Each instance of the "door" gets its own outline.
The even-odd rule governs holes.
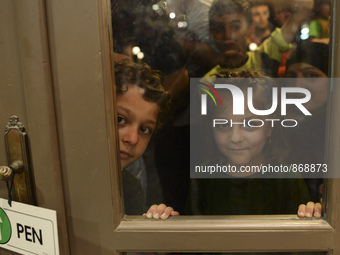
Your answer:
[[[320,252],[340,254],[338,201],[340,196],[339,179],[329,179],[324,197],[327,202],[325,218],[317,220],[302,220],[293,215],[261,216],[181,216],[164,221],[147,220],[142,216],[126,216],[123,211],[122,188],[120,181],[115,104],[113,49],[111,37],[110,3],[102,0],[94,1],[13,1],[1,0],[1,9],[1,58],[0,128],[5,126],[11,116],[16,114],[27,129],[36,192],[37,206],[57,210],[60,254],[113,254],[125,252]],[[328,126],[328,167],[336,170],[339,166],[339,117],[337,113],[340,106],[336,98],[340,96],[339,88],[332,86]],[[332,57],[332,77],[336,78],[340,66],[338,62],[339,48],[336,43],[331,43]],[[340,10],[334,0],[333,7],[332,24],[336,24],[336,17]],[[6,164],[4,144],[0,145],[0,165]],[[3,199],[7,197],[4,182],[0,187]],[[339,35],[333,28],[332,42],[337,42]],[[2,254],[11,254],[2,249]]]
[[[58,143],[54,105],[52,81],[48,42],[47,37],[46,16],[45,7],[43,1],[25,2],[1,1],[1,54],[2,58],[1,65],[1,112],[0,123],[3,134],[11,116],[16,115],[24,126],[27,134],[30,153],[30,158],[34,175],[35,193],[37,204],[41,207],[57,210],[58,225],[61,254],[69,254],[65,208]],[[4,138],[2,139],[0,149],[1,165],[7,165],[7,161]],[[1,197],[7,199],[8,195],[5,182],[1,182]],[[2,250],[2,254],[9,254],[8,251]]]

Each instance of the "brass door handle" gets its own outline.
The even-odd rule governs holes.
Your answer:
[[[6,181],[10,180],[15,176],[13,175],[18,174],[24,171],[24,166],[22,161],[18,160],[14,162],[9,166],[0,166],[0,180],[4,180]]]
[[[27,140],[27,136],[23,124],[19,122],[18,116],[12,116],[5,129],[5,143],[7,156],[8,166],[0,166],[0,180],[13,181],[13,192],[12,196],[14,201],[36,205],[35,200],[33,176],[29,160],[28,144]]]

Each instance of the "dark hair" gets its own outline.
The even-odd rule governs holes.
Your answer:
[[[256,2],[252,2],[250,5],[250,9],[257,6],[268,6],[269,9],[271,6],[267,1],[254,1]]]
[[[320,13],[320,10],[322,6],[328,4],[326,5],[331,5],[331,1],[329,0],[315,0],[314,3],[313,13],[312,18],[316,18],[319,17]]]
[[[268,22],[269,20],[272,24],[273,22],[273,17],[272,17],[274,12],[273,7],[273,5],[269,3],[269,2],[265,0],[260,0],[262,1],[255,1],[250,4],[250,13],[251,15],[252,8],[260,6],[267,6],[268,8],[269,13]]]
[[[209,15],[210,29],[212,29],[211,24],[212,26],[211,22],[214,17],[220,17],[227,14],[233,14],[237,13],[241,14],[245,16],[248,22],[250,22],[250,18],[249,12],[250,8],[249,7],[249,3],[245,0],[215,0],[212,4],[209,11]]]
[[[160,108],[157,118],[156,132],[161,126],[163,118],[169,109],[170,101],[170,94],[164,90],[161,80],[162,79],[161,75],[159,71],[153,69],[145,63],[141,62],[134,62],[129,59],[124,59],[117,63],[115,65],[116,91],[118,95],[126,93],[128,89],[128,84],[132,84],[144,89],[143,98],[147,101],[156,103]]]
[[[272,89],[277,86],[273,79],[262,75],[261,73],[254,71],[247,70],[241,71],[236,71],[228,69],[224,69],[224,70],[214,75],[217,78],[224,78],[227,80],[222,83],[233,84],[239,88],[246,94],[247,90],[249,87],[253,88],[253,103],[256,108],[265,110],[270,108],[272,104]],[[271,136],[267,141],[264,149],[264,153],[267,159],[271,163],[284,163],[287,158],[289,151],[289,145],[286,139],[283,128],[276,121]],[[214,155],[221,155],[212,148],[216,148],[216,146],[212,134],[211,122],[209,122],[209,127],[204,127],[208,132],[207,144],[208,150],[207,154],[210,158]],[[226,90],[218,95],[220,95],[224,105],[225,105],[225,102],[230,102],[232,96],[230,90]],[[277,109],[270,117],[270,119],[277,119],[280,109],[279,104]],[[209,107],[215,110],[215,111],[226,109],[226,106],[211,106]],[[277,98],[281,98],[279,94]],[[245,97],[245,102],[248,100]]]

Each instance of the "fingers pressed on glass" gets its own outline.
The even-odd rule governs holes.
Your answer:
[[[154,212],[157,210],[158,206],[159,205],[152,205],[147,212],[145,216],[150,219],[153,218]]]
[[[315,204],[314,213],[314,217],[319,217],[317,218],[321,217],[322,213],[322,207],[321,203],[317,203]]]
[[[174,211],[172,207],[166,207],[164,211],[161,215],[161,219],[165,219],[169,218],[172,212]]]
[[[163,220],[167,219],[171,216],[176,216],[180,214],[171,207],[168,207],[164,204],[161,204],[157,205],[152,205],[147,212],[142,215],[150,219],[163,219]]]
[[[306,206],[306,212],[305,216],[308,218],[314,217],[313,216],[315,204],[314,202],[308,202]]]
[[[160,217],[163,213],[166,208],[166,205],[164,204],[159,204],[157,208],[153,214],[153,218],[155,219],[159,219]]]
[[[306,205],[305,204],[301,204],[298,209],[298,216],[301,217],[305,217],[306,209]]]
[[[322,214],[322,207],[321,203],[308,202],[305,206],[305,204],[301,204],[298,209],[298,216],[304,218],[302,217],[311,218],[313,217],[320,218]]]

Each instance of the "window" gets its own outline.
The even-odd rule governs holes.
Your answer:
[[[336,94],[336,89],[329,93],[333,77],[330,67],[336,68],[336,64],[329,66],[329,39],[330,31],[318,35],[314,33],[314,21],[329,22],[330,9],[326,20],[320,17],[324,5],[311,6],[309,1],[297,2],[297,6],[279,1],[267,3],[252,1],[221,1],[220,5],[207,1],[165,1],[145,3],[134,1],[113,1],[111,5],[112,15],[113,43],[116,60],[115,66],[120,68],[120,58],[127,58],[136,63],[144,62],[161,72],[164,87],[172,96],[172,107],[164,119],[158,119],[158,115],[151,111],[142,118],[122,115],[117,105],[119,129],[128,128],[129,124],[135,127],[135,135],[123,142],[120,136],[120,151],[125,143],[133,143],[132,138],[144,142],[145,152],[132,164],[128,164],[135,154],[126,150],[121,151],[124,202],[126,215],[117,228],[137,242],[133,247],[122,244],[120,251],[141,251],[136,247],[142,247],[147,251],[171,251],[184,252],[188,251],[217,252],[240,251],[249,252],[264,251],[307,252],[332,250],[334,246],[322,242],[319,235],[307,241],[303,238],[315,232],[330,237],[337,216],[332,211],[336,192],[337,180],[331,179],[324,181],[323,175],[314,176],[306,173],[308,168],[326,165],[330,168],[337,165],[333,156],[337,146],[326,138],[335,133],[336,120],[326,120],[329,112],[333,117],[335,107],[333,98]],[[284,141],[289,149],[285,159],[286,165],[294,164],[298,168],[301,164],[303,177],[298,180],[303,184],[310,200],[318,202],[322,196],[325,215],[319,220],[301,220],[291,211],[275,211],[227,210],[236,207],[233,202],[239,203],[239,209],[247,207],[267,203],[274,190],[281,191],[282,201],[289,199],[289,193],[296,194],[296,182],[260,179],[250,188],[238,179],[199,179],[190,178],[192,155],[189,150],[202,143],[195,144],[195,138],[201,138],[203,134],[192,130],[189,115],[190,94],[194,83],[202,82],[202,77],[227,74],[225,68],[240,72],[246,70],[274,77],[280,92],[288,80],[294,81],[294,88],[306,88],[312,97],[304,106],[312,117],[297,116],[295,111],[288,112],[302,123],[293,132],[286,132]],[[160,203],[170,205],[182,215],[163,222],[151,221],[137,215],[145,212],[150,205]],[[127,81],[122,92],[117,89],[117,103],[130,93],[136,92],[133,79]],[[159,234],[163,241],[158,245],[150,241],[142,244],[144,238],[137,235],[142,232],[149,237]],[[150,106],[135,105],[136,109],[151,110],[155,103],[140,96],[141,103],[149,102]],[[201,150],[195,160],[199,161],[198,165],[203,167],[206,154]],[[267,148],[271,131],[267,130],[262,148]],[[264,194],[262,202],[252,200],[256,192]],[[164,240],[183,238],[178,246]],[[223,153],[223,149],[217,148],[222,155],[235,165],[235,160]],[[234,148],[237,157],[248,148]],[[165,125],[156,133],[158,120]],[[282,155],[283,147],[282,143],[275,147]],[[276,204],[266,204],[267,208],[273,209]],[[279,39],[285,40],[281,46],[276,43]],[[156,121],[156,126],[144,125]],[[142,94],[147,90],[141,84]],[[152,137],[148,136],[148,130],[152,130]],[[217,115],[216,119],[228,119]],[[192,206],[198,201],[201,206]],[[194,241],[195,237],[203,244]],[[241,245],[243,239],[247,245]],[[287,189],[277,188],[281,185]],[[243,6],[249,6],[243,11]],[[285,21],[287,26],[282,28]]]

